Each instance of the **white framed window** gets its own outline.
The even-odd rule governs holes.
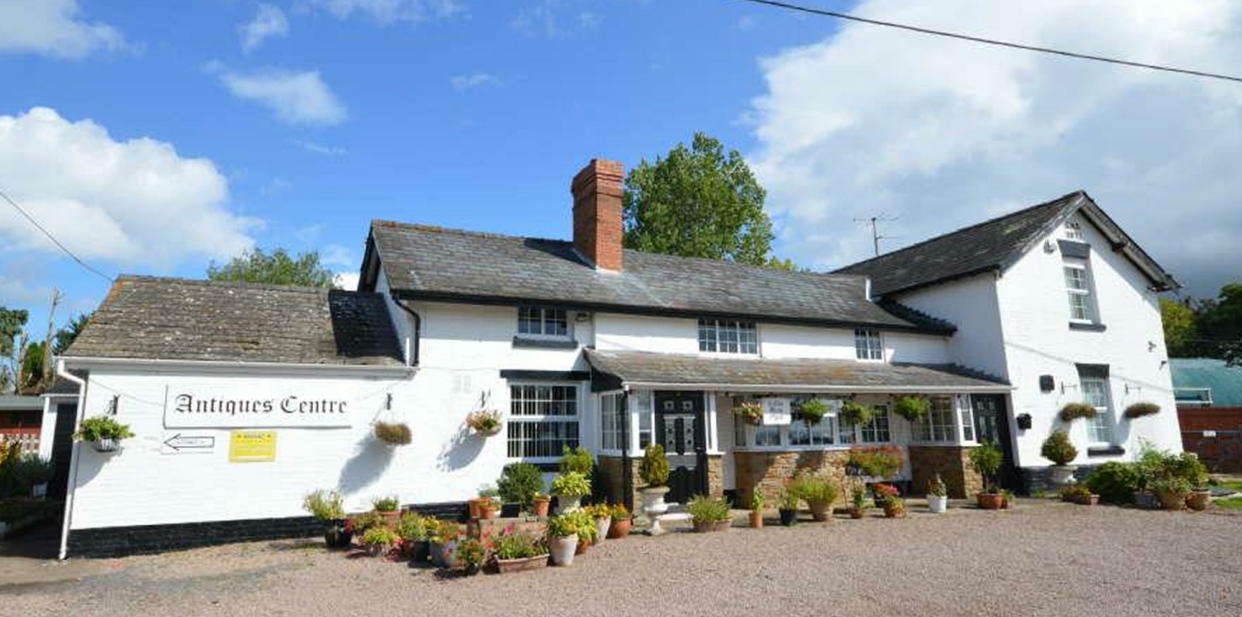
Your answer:
[[[965,397],[962,397],[959,412],[962,428],[963,440],[969,442],[976,440],[973,418],[973,411],[969,402]]]
[[[1093,418],[1087,419],[1088,438],[1090,442],[1103,444],[1112,442],[1112,421],[1111,398],[1109,391],[1109,383],[1107,379],[1096,377],[1080,377],[1080,382],[1083,398],[1083,402],[1095,408],[1096,414]]]
[[[560,309],[533,307],[518,307],[518,334],[523,337],[534,338],[549,338],[566,339],[570,338],[570,327],[566,310]]]
[[[877,330],[859,329],[854,329],[855,338],[856,358],[860,360],[884,360],[883,342],[881,333]]]
[[[755,322],[721,319],[698,319],[698,330],[699,350],[703,352],[749,354],[757,354],[757,331]]]
[[[1070,317],[1072,321],[1093,323],[1097,321],[1097,314],[1089,268],[1086,262],[1082,260],[1066,260],[1063,264],[1063,270],[1070,311]]]
[[[1069,221],[1065,223],[1065,236],[1067,240],[1083,241],[1084,237],[1082,232],[1081,225],[1075,221]]]
[[[507,418],[507,457],[514,459],[560,459],[566,446],[573,448],[579,446],[579,387],[575,384],[524,383],[510,385],[510,412]]]
[[[868,444],[887,443],[891,441],[890,421],[888,407],[884,405],[878,405],[873,407],[874,413],[871,421],[858,427],[859,439],[860,443]]]
[[[930,404],[927,415],[915,425],[917,439],[921,441],[953,443],[957,441],[954,419],[955,412],[952,399],[943,395],[929,398]],[[973,421],[970,425],[971,439],[973,441]]]
[[[635,403],[637,419],[637,429],[638,447],[645,450],[653,441],[653,394],[649,391],[641,391],[635,393],[631,398]]]
[[[601,448],[607,450],[621,450],[623,445],[622,440],[625,409],[625,397],[623,393],[601,394],[600,399],[601,423]]]
[[[802,398],[792,401],[792,421],[787,430],[789,446],[811,446],[832,445],[836,444],[836,418],[824,416],[817,424],[808,426],[804,421],[801,411],[802,404],[811,399]]]

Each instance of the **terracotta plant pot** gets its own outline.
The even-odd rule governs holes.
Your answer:
[[[1163,509],[1171,511],[1182,510],[1185,506],[1187,494],[1178,492],[1162,491],[1157,491],[1156,495]]]
[[[904,506],[895,506],[885,505],[883,509],[886,518],[895,518],[903,516],[905,512]]]
[[[1191,510],[1200,511],[1207,509],[1211,498],[1211,492],[1208,490],[1194,490],[1186,499],[1186,504]]]
[[[534,515],[542,518],[548,516],[550,505],[550,498],[534,499],[533,506]]]
[[[725,521],[709,522],[693,522],[693,528],[695,533],[721,532],[727,530],[731,527],[732,521],[730,520],[723,520]]]
[[[475,498],[467,501],[469,512],[469,518],[473,519],[477,519],[481,517],[481,512],[483,503],[490,500]]]
[[[752,510],[749,514],[749,522],[751,528],[760,529],[763,527],[764,520],[762,511]]]
[[[1097,505],[1099,501],[1099,494],[1088,494],[1086,495],[1080,495],[1075,497],[1074,502],[1080,505]]]
[[[592,546],[592,542],[584,541],[580,539],[577,544],[575,548],[575,555],[581,555],[585,553]]]
[[[819,522],[831,521],[831,503],[814,502],[809,504],[809,508],[811,512],[813,520]]]
[[[623,519],[615,519],[613,520],[608,532],[607,538],[612,539],[617,539],[624,538],[630,534],[632,525],[632,518],[625,518]]]
[[[861,508],[851,507],[849,510],[849,515],[851,519],[862,519],[864,516],[864,510]]]
[[[399,509],[394,511],[380,511],[379,514],[381,514],[385,520],[385,525],[389,528],[395,530],[399,523],[402,513]]]
[[[792,526],[796,524],[798,511],[794,509],[778,509],[781,525],[786,526]]]
[[[982,492],[976,494],[978,506],[982,509],[989,510],[1000,510],[1004,502],[1004,495],[999,493],[992,493]]]
[[[483,500],[479,505],[479,514],[478,518],[483,519],[495,519],[499,513],[494,501],[488,500]]]
[[[506,574],[546,568],[549,562],[549,556],[545,554],[534,557],[508,560],[496,559],[497,571],[500,574]]]

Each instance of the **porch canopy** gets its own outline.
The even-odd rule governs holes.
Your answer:
[[[768,391],[822,393],[830,392],[859,393],[867,392],[958,393],[1008,392],[1013,389],[1007,382],[955,365],[866,362],[852,360],[810,359],[724,358],[681,354],[623,351],[603,351],[587,349],[585,354],[593,370],[592,389],[596,391],[627,389],[710,390],[736,392],[764,392]]]

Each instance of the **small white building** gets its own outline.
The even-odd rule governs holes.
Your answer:
[[[1070,428],[1085,465],[1132,457],[1141,438],[1175,450],[1179,435],[1154,292],[1176,285],[1081,192],[829,274],[799,273],[622,249],[622,168],[611,161],[594,161],[573,179],[574,241],[534,239],[378,221],[372,224],[358,292],[122,276],[60,367],[84,372],[77,419],[111,413],[135,432],[120,452],[101,453],[81,444],[73,447],[65,525],[67,554],[99,555],[168,549],[204,543],[297,534],[315,529],[301,509],[301,496],[316,488],[339,488],[350,510],[368,509],[373,498],[395,494],[405,506],[452,516],[509,463],[523,461],[553,469],[565,446],[583,446],[598,456],[598,484],[612,501],[632,501],[638,457],[651,442],[665,445],[673,469],[673,501],[698,493],[746,495],[755,488],[773,494],[798,469],[840,475],[851,450],[883,448],[903,454],[901,478],[917,492],[938,472],[958,497],[980,489],[964,455],[986,438],[1003,443],[1011,469],[1004,482],[1017,489],[1042,483],[1039,444],[1057,424],[1055,413],[1065,401],[1088,400],[1101,410],[1095,422]],[[801,420],[801,405],[815,397],[837,409],[849,399],[879,411],[868,424],[850,427],[832,415],[811,426]],[[375,421],[406,422],[414,434],[410,445],[389,447],[372,436]],[[500,411],[505,429],[491,438],[470,432],[464,417],[479,409]],[[926,419],[912,423],[890,412],[896,398],[909,395],[928,397],[932,408]],[[1119,417],[1124,405],[1141,398],[1170,411],[1132,423]],[[767,414],[757,427],[737,420],[731,410],[742,401],[761,401]]]

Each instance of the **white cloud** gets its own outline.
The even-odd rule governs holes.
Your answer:
[[[349,291],[356,291],[358,287],[360,279],[360,274],[357,272],[343,272],[337,274],[334,281],[339,288]]]
[[[1235,237],[1242,224],[1242,178],[1234,168],[1242,156],[1242,89],[1230,84],[946,40],[858,24],[844,24],[838,33],[819,43],[787,49],[760,62],[768,88],[746,115],[760,144],[749,158],[769,192],[768,205],[781,227],[781,252],[819,268],[840,266],[870,255],[870,234],[851,220],[883,212],[902,215],[883,232],[901,237],[884,245],[890,249],[1080,188],[1085,189],[1158,260],[1198,293],[1214,293],[1229,265],[1242,263],[1242,246]],[[1242,4],[1220,0],[1172,4],[1150,0],[1069,0],[999,5],[982,1],[956,0],[932,4],[903,0],[867,0],[852,11],[866,16],[1074,50],[1226,72],[1242,54]]]
[[[582,0],[538,0],[531,5],[520,9],[510,20],[510,26],[528,35],[541,34],[548,38],[556,38],[596,29],[604,20],[604,16],[592,10],[578,8],[582,6],[596,7],[600,4]]]
[[[338,147],[325,145],[310,141],[293,139],[289,142],[304,150],[317,154],[331,156],[339,156],[347,153],[346,149]]]
[[[409,22],[418,22],[434,19],[450,18],[465,11],[464,4],[456,0],[314,0],[313,4],[327,11],[338,18],[345,19],[357,14],[368,16],[378,23],[385,24],[402,21]]]
[[[256,102],[272,110],[278,119],[289,124],[334,125],[344,122],[348,116],[346,108],[321,78],[317,71],[306,71],[298,72],[270,69],[249,73],[241,73],[229,70],[218,63],[214,62],[207,65],[208,71],[216,74],[221,83],[236,97]]]
[[[472,73],[474,74],[453,76],[450,80],[451,86],[456,90],[465,90],[475,88],[480,86],[498,83],[498,79],[490,74],[482,73]]]
[[[248,53],[254,50],[268,38],[287,36],[289,29],[289,23],[283,11],[278,7],[266,4],[261,4],[254,18],[249,22],[237,26],[243,51]]]
[[[120,50],[127,47],[123,36],[115,27],[99,22],[88,22],[81,17],[81,10],[76,0],[6,0],[0,3],[0,52],[31,53],[66,59],[79,59],[97,50]]]
[[[0,186],[67,247],[85,259],[125,267],[163,271],[189,259],[228,258],[254,245],[248,232],[260,222],[233,214],[225,206],[228,200],[228,182],[209,159],[181,157],[171,144],[144,137],[125,141],[114,140],[103,127],[89,120],[70,122],[49,108],[35,108],[16,116],[0,115]],[[54,246],[11,208],[0,208],[0,246],[15,254],[42,253],[59,254]]]

